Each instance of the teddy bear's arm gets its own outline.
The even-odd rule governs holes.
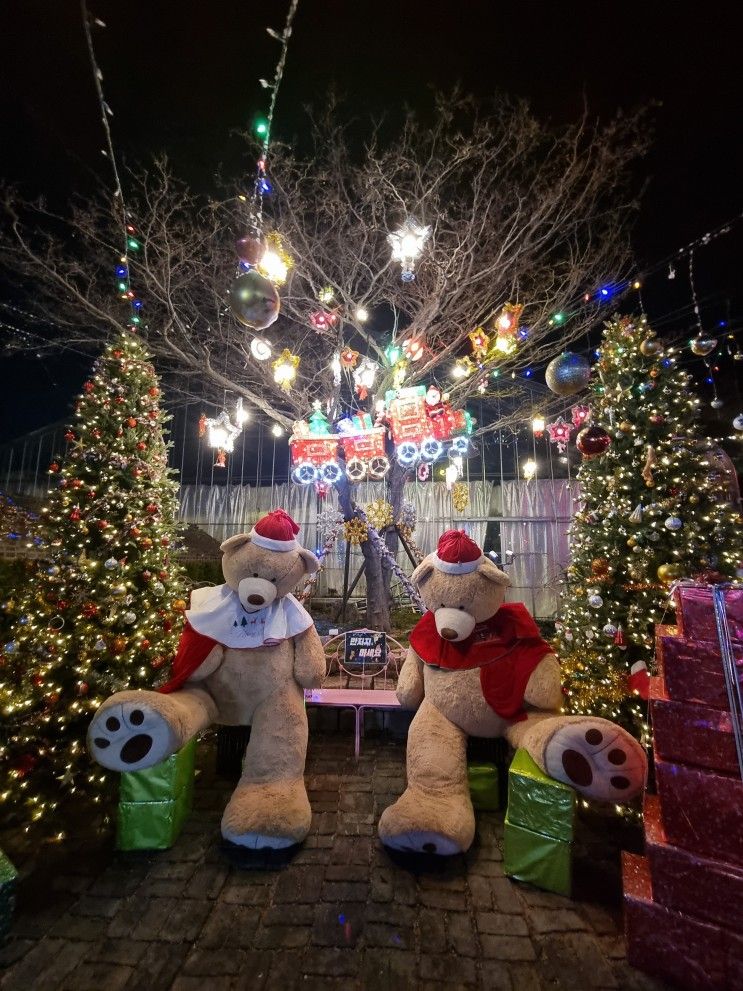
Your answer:
[[[320,687],[326,673],[326,660],[322,643],[314,625],[294,638],[294,676],[299,685],[304,688],[315,688]]]
[[[421,705],[424,695],[423,662],[412,647],[410,647],[399,675],[397,687],[397,696],[402,706],[408,709],[416,709]]]
[[[224,656],[224,647],[217,643],[211,650],[204,660],[189,677],[188,682],[200,681],[208,677],[216,671],[222,663]]]
[[[558,658],[552,653],[545,655],[531,674],[524,695],[524,700],[527,705],[540,710],[555,711],[560,709],[563,699],[561,687],[561,676]]]

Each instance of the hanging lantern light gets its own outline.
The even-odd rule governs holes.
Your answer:
[[[355,319],[360,323],[365,323],[369,318],[369,312],[364,306],[359,306],[355,312]]]
[[[231,423],[228,412],[222,410],[217,418],[206,418],[205,423],[208,443],[210,447],[228,452],[233,452],[235,438],[239,435],[240,429]]]
[[[238,397],[235,409],[235,422],[238,428],[242,428],[249,419],[250,417],[249,411],[245,409],[243,399],[242,397]]]
[[[470,332],[468,336],[472,345],[474,357],[478,360],[483,359],[486,355],[490,342],[490,337],[482,328],[478,328],[474,331]]]
[[[532,429],[534,437],[540,438],[544,435],[546,421],[543,416],[535,416],[532,420]]]
[[[522,470],[525,480],[530,481],[535,477],[537,470],[537,464],[534,460],[530,459],[522,465]]]
[[[378,367],[374,361],[367,357],[363,359],[353,373],[357,393],[360,399],[366,399],[369,392],[374,386]]]
[[[289,272],[293,265],[293,260],[283,247],[280,236],[275,232],[271,232],[266,239],[266,247],[257,265],[258,271],[276,285],[282,285],[286,282]]]
[[[272,364],[274,371],[274,380],[284,391],[288,392],[296,378],[298,367],[300,363],[300,357],[291,353],[289,349],[285,348],[280,355]]]
[[[336,313],[321,310],[311,313],[309,318],[312,325],[316,331],[321,332],[334,326],[338,318]]]
[[[568,423],[561,416],[553,423],[546,426],[549,433],[550,441],[556,444],[557,448],[560,453],[564,453],[566,447],[569,442],[573,429],[572,424]]]
[[[425,347],[421,340],[413,338],[408,338],[403,341],[403,351],[407,359],[414,362],[420,360],[423,356],[425,351]]]
[[[571,415],[572,421],[576,429],[580,430],[590,422],[591,416],[591,410],[589,406],[580,404],[578,404],[571,407]]]
[[[415,280],[415,264],[422,252],[425,244],[431,232],[431,226],[421,226],[412,216],[395,232],[388,235],[388,241],[392,249],[392,261],[399,261],[401,265],[401,277],[403,282],[409,282]]]

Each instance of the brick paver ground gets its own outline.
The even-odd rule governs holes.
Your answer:
[[[238,864],[221,848],[218,824],[232,784],[214,775],[214,742],[201,746],[195,810],[173,850],[148,854],[116,854],[109,839],[40,878],[38,871],[26,884],[14,930],[0,953],[2,991],[113,991],[285,989],[439,989],[443,987],[522,991],[542,989],[656,989],[661,986],[628,966],[624,953],[616,840],[609,825],[594,825],[580,870],[575,901],[510,882],[502,871],[503,814],[479,814],[477,843],[467,856],[441,866],[397,863],[380,847],[374,831],[379,815],[404,787],[404,744],[385,740],[366,740],[359,762],[354,760],[349,736],[311,735],[307,779],[314,814],[311,836],[288,864]]]

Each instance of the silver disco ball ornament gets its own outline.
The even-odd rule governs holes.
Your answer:
[[[678,531],[683,525],[682,521],[679,517],[673,516],[669,516],[665,521],[666,528],[672,531]]]
[[[735,417],[732,422],[734,428],[738,431],[743,431],[743,413]]]
[[[229,291],[229,300],[231,309],[235,317],[244,325],[256,330],[262,330],[272,325],[278,317],[280,308],[279,295],[274,285],[257,271],[252,270],[236,277]]]
[[[571,352],[565,352],[551,361],[547,367],[545,375],[546,384],[551,391],[560,396],[569,396],[585,388],[589,384],[591,369],[588,360],[582,356]]]

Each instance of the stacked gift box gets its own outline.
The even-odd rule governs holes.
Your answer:
[[[160,763],[145,770],[121,773],[117,822],[117,848],[123,850],[167,849],[174,844],[192,807],[195,753],[196,743],[194,738],[179,751]]]
[[[575,812],[575,794],[573,789],[548,777],[536,764],[525,750],[518,749],[508,773],[508,805],[504,828],[504,873],[515,879],[528,882],[539,888],[570,896],[572,884],[572,852]]]
[[[733,734],[733,718],[727,692],[710,586],[680,586],[676,592],[677,627],[660,626],[655,632],[659,675],[651,680],[650,701],[657,795],[645,795],[645,857],[624,854],[625,919],[628,961],[636,967],[689,989],[743,989],[743,785]],[[727,588],[725,598],[737,677],[743,685],[743,589]]]

